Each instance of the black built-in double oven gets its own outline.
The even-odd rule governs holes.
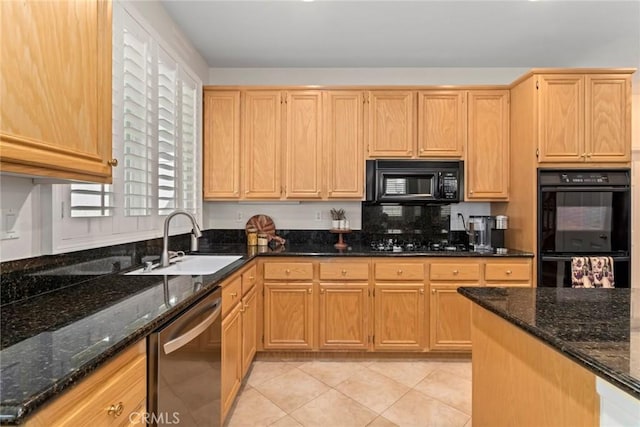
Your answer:
[[[629,287],[631,246],[631,202],[630,169],[573,170],[541,169],[538,172],[538,286],[563,287],[571,287],[571,262],[573,257],[599,256],[612,257],[614,265],[615,287]]]

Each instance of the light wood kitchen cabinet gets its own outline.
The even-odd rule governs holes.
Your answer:
[[[608,162],[630,162],[631,140],[630,128],[631,120],[631,78],[629,74],[543,74],[536,77],[538,104],[538,136],[539,162],[564,163],[585,162],[589,163]]]
[[[324,91],[324,142],[326,157],[324,172],[326,175],[327,199],[361,199],[364,193],[364,108],[362,91]]]
[[[240,91],[221,91],[205,90],[204,94],[203,145],[203,183],[204,199],[236,199],[240,197]]]
[[[471,350],[471,302],[456,291],[459,286],[478,286],[478,283],[451,284],[447,283],[430,283],[430,350]]]
[[[225,317],[222,322],[221,383],[222,420],[224,420],[232,405],[241,385],[243,373],[243,369],[242,364],[243,360],[242,346],[243,342],[242,323],[242,304],[236,304],[232,310]]]
[[[283,193],[283,184],[281,176],[282,166],[282,109],[283,93],[279,91],[248,91],[243,92],[242,103],[241,136],[242,146],[242,174],[244,178],[244,192],[243,197],[249,199],[280,199]]]
[[[345,283],[320,283],[319,342],[319,348],[324,349],[352,349],[367,350],[369,343],[369,286],[367,282]]]
[[[85,425],[120,426],[132,424],[137,412],[141,415],[146,411],[147,383],[147,365],[145,340],[134,345],[117,357],[103,366],[72,388],[38,411],[27,419],[25,425],[30,427],[75,426]]]
[[[61,2],[7,1],[0,2],[0,37],[2,41],[0,48],[0,109],[0,166],[2,171],[37,176],[104,183],[111,182],[112,164],[111,82],[112,47],[111,2],[94,0],[74,0]]]
[[[322,195],[323,157],[322,120],[322,92],[315,90],[308,91],[291,91],[285,93],[286,116],[286,163],[285,184],[284,193],[285,197],[291,199],[320,199]]]
[[[424,283],[425,277],[424,270],[425,266],[423,262],[403,261],[404,262],[389,258],[374,260],[374,327],[373,346],[375,350],[422,351],[425,346],[424,338],[426,321],[424,308],[425,292]]]
[[[467,137],[466,132],[467,119],[466,102],[467,92],[463,90],[428,90],[418,92],[418,116],[417,153],[418,157],[433,157],[462,158]]]
[[[258,306],[257,291],[254,285],[243,297],[241,302],[242,308],[242,377],[244,378],[253,360],[256,353],[257,345],[256,339],[257,333],[257,312]]]
[[[429,345],[430,350],[466,351],[471,349],[471,304],[469,300],[457,293],[457,287],[462,286],[480,286],[482,277],[482,265],[480,261],[459,259],[441,260],[436,259],[429,265],[429,278],[430,282],[429,289],[430,322]]]
[[[375,322],[373,343],[375,350],[387,350],[420,351],[424,349],[424,329],[425,325],[424,302],[424,282],[407,282],[391,283],[376,283],[374,292]]]
[[[367,91],[368,111],[368,154],[369,158],[388,157],[412,157],[415,153],[415,126],[416,92],[401,90]]]
[[[263,345],[265,349],[312,349],[314,345],[314,336],[313,283],[281,282],[264,282],[264,341]]]
[[[465,184],[466,200],[504,201],[508,199],[509,181],[509,90],[473,90],[468,92],[468,131],[465,170]]]

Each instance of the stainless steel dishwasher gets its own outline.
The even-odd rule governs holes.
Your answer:
[[[221,408],[221,303],[222,289],[218,288],[202,300],[181,313],[177,318],[148,337],[149,368],[148,373],[148,424],[154,426],[220,426]]]

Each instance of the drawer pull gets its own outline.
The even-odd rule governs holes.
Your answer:
[[[249,276],[249,279],[252,283],[255,279],[255,277],[253,276]]]
[[[436,290],[434,288],[433,290],[432,288],[431,293],[435,295],[436,294]]]
[[[286,269],[285,272],[288,276],[291,272],[291,270],[290,269]]]
[[[459,274],[459,270],[453,270],[453,275],[458,275]]]
[[[403,271],[402,269],[399,269],[397,272],[398,275],[402,275]]]
[[[237,292],[233,292],[229,294],[230,296],[234,298],[237,297]]]
[[[117,158],[113,158],[107,162],[109,166],[113,167],[117,167],[118,165],[118,160]]]
[[[346,276],[347,272],[347,270],[343,269],[341,272],[342,275],[345,276]]]
[[[509,275],[513,274],[512,273],[512,270],[506,270],[506,274]]]
[[[420,294],[424,295],[424,289],[420,289]]]
[[[321,294],[324,294],[325,292],[324,288],[323,290],[322,288],[320,291]]]
[[[312,289],[308,289],[308,293],[311,294],[312,294]]]
[[[124,407],[123,402],[120,402],[116,405],[111,405],[108,410],[108,415],[115,417],[119,417],[123,412],[124,411]]]

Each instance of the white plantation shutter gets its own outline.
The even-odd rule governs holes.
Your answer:
[[[123,182],[124,216],[147,216],[151,215],[153,188],[152,176],[153,148],[151,143],[153,136],[153,97],[154,81],[152,47],[152,39],[133,19],[129,18],[127,28],[124,27],[122,49],[122,80],[120,86],[123,94],[122,101],[122,106],[118,116],[122,118],[120,128],[113,134],[122,138]]]
[[[159,47],[158,54],[158,117],[157,121],[158,139],[158,214],[167,215],[177,207],[177,165],[178,149],[177,126],[178,122],[177,65],[163,49]]]
[[[112,186],[107,184],[71,184],[70,193],[70,216],[75,218],[82,217],[106,217],[113,215],[113,209],[114,199]]]
[[[180,119],[181,163],[180,186],[181,190],[180,205],[181,208],[190,212],[196,214],[199,202],[198,173],[198,140],[197,135],[198,111],[198,86],[196,82],[184,73],[181,73],[181,110]]]

